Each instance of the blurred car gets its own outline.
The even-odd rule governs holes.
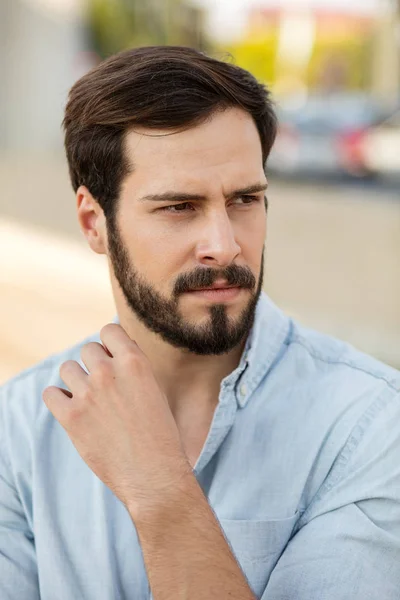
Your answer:
[[[363,144],[363,151],[365,159],[365,164],[369,171],[373,174],[384,178],[393,179],[400,182],[400,108],[388,118],[377,124],[370,129],[364,139]]]
[[[311,96],[301,108],[291,109],[287,106],[278,108],[279,132],[267,165],[271,171],[283,175],[312,174],[335,175],[349,175],[355,177],[365,177],[371,174],[371,168],[365,163],[364,142],[371,126],[384,117],[384,110],[367,94],[339,94]]]

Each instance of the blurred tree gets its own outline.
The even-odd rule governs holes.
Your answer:
[[[370,84],[370,66],[372,48],[371,47],[371,36],[366,35],[361,37],[331,38],[321,38],[316,41],[307,72],[307,82],[310,88],[315,88],[326,91],[342,91],[348,89],[358,90],[363,89],[368,89]]]
[[[300,68],[295,53],[292,60],[288,58],[278,60],[281,22],[277,20],[266,24],[264,34],[261,29],[254,31],[250,28],[241,39],[232,44],[227,48],[234,57],[236,63],[251,72],[260,80],[274,87],[275,91],[297,92],[303,89],[314,90],[323,88],[334,90],[345,89],[349,90],[368,89],[370,82],[370,67],[372,48],[372,34],[369,28],[354,31],[338,28],[331,31],[327,30],[321,31],[317,28],[310,55],[304,68]]]
[[[168,45],[182,45],[194,47],[204,50],[210,50],[210,44],[204,32],[203,17],[203,11],[188,0],[88,0],[88,24],[89,34],[93,48],[102,59],[128,47],[163,44]]]
[[[234,57],[234,63],[248,70],[258,79],[266,83],[276,82],[276,64],[277,42],[278,36],[276,31],[271,34],[261,37],[247,37],[233,44],[219,48],[226,50]]]

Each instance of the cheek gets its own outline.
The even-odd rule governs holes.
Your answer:
[[[250,240],[247,244],[245,250],[243,250],[243,254],[245,261],[249,266],[257,279],[259,278],[262,264],[262,260],[264,252],[266,233],[265,227],[254,233],[254,237],[253,235]]]
[[[182,258],[184,254],[183,244],[176,240],[177,236],[160,234],[153,231],[151,236],[145,232],[135,239],[134,245],[131,246],[131,255],[135,263],[135,267],[142,276],[160,290],[169,293],[172,279],[182,270]]]
[[[242,251],[248,261],[255,265],[260,259],[266,239],[267,231],[267,223],[265,215],[259,215],[252,218],[252,223],[246,223],[246,226],[239,228],[240,234],[238,241],[242,248]]]

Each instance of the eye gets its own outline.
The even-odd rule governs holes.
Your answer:
[[[185,212],[185,208],[189,207],[193,208],[191,204],[187,202],[183,203],[182,203],[159,208],[158,210],[161,211],[175,213],[181,212]]]
[[[161,211],[173,213],[179,213],[186,212],[187,209],[194,210],[192,204],[186,202],[167,206],[159,208],[158,210]],[[250,205],[254,203],[260,202],[260,198],[258,196],[250,195],[243,195],[233,201],[234,204],[239,203],[239,205],[246,206]]]
[[[246,201],[242,203],[245,205],[247,205],[261,201],[259,200],[261,199],[257,196],[251,195],[243,195],[236,199]]]

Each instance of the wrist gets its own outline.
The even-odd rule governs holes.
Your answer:
[[[197,480],[193,474],[192,469],[186,458],[166,470],[158,477],[151,477],[153,483],[150,486],[146,485],[146,491],[131,498],[127,499],[126,506],[133,521],[137,524],[144,522],[156,521],[164,518],[164,515],[176,510],[178,506],[182,507],[185,502],[187,502],[194,485],[198,486]]]

